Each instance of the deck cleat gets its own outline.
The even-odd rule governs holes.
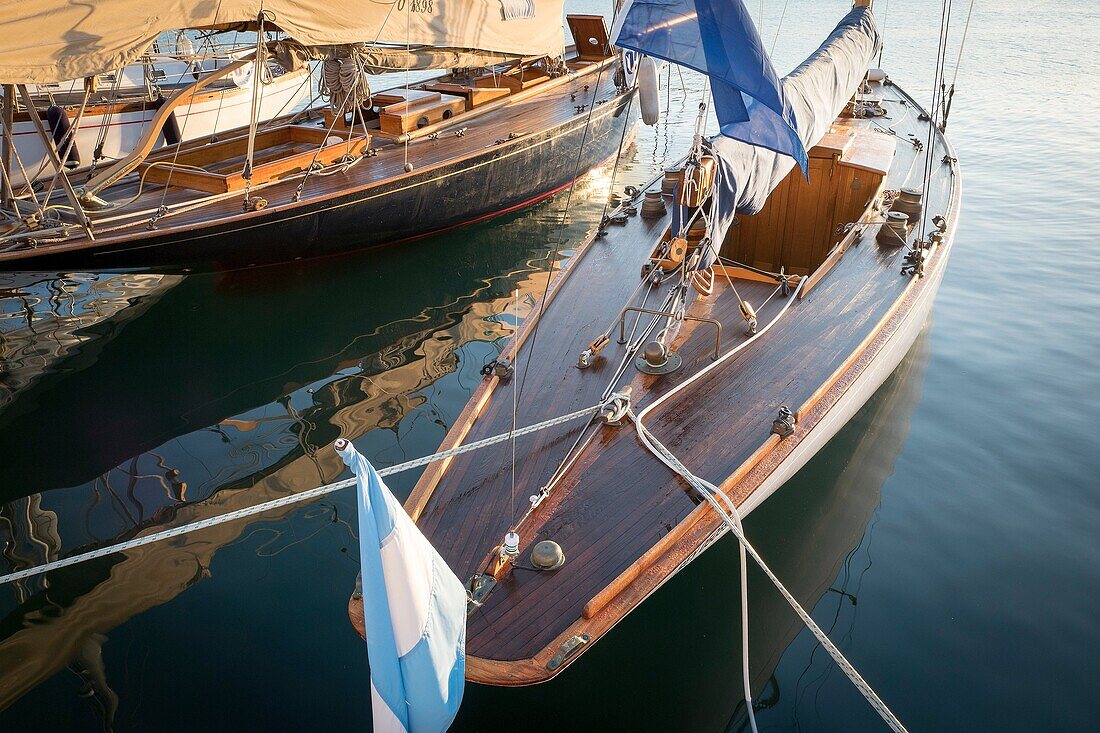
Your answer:
[[[679,355],[671,351],[663,344],[657,341],[651,341],[645,345],[642,355],[635,359],[635,366],[641,372],[653,375],[661,375],[675,372],[682,364],[682,360]]]

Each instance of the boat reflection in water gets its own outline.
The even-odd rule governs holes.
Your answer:
[[[19,393],[47,374],[76,371],[94,360],[94,352],[116,335],[121,327],[182,280],[182,276],[157,274],[115,274],[99,275],[78,273],[64,278],[50,273],[0,273],[0,412],[8,407]]]
[[[54,425],[62,436],[54,442],[79,458],[44,466],[42,457],[0,465],[0,574],[286,496],[337,479],[346,469],[331,445],[338,436],[363,440],[374,458],[430,452],[482,376],[481,367],[500,352],[497,344],[513,332],[517,308],[522,319],[546,289],[546,235],[558,232],[561,201],[552,200],[523,216],[434,241],[399,256],[383,254],[304,269],[237,274],[233,278],[137,276],[96,281],[88,297],[103,302],[110,283],[117,308],[99,302],[101,319],[73,320],[4,342],[40,356],[39,371],[28,364],[0,419],[4,455],[19,456],[47,438],[49,399],[62,392],[71,399],[56,402],[73,420]],[[0,587],[0,712],[67,668],[79,677],[74,693],[90,699],[109,730],[121,695],[116,664],[104,665],[104,645],[117,627],[210,577],[215,553],[260,531],[266,539],[256,552],[266,558],[323,530],[336,530],[338,546],[354,548],[354,496],[281,509]],[[202,380],[218,380],[205,399],[167,407],[164,400],[137,410],[145,395]],[[163,355],[162,343],[151,337],[189,321],[187,346]],[[135,424],[106,432],[86,429],[107,409]],[[333,597],[342,597],[357,568],[339,556]],[[50,383],[62,356],[79,359],[84,349],[85,368],[67,369],[69,380]],[[577,237],[599,213],[582,211],[561,235]],[[104,328],[98,340],[78,329],[122,321],[128,310],[134,329]],[[351,630],[342,622],[331,630],[365,662]],[[607,187],[607,176],[595,175],[585,185]],[[295,293],[286,293],[286,275],[296,272]],[[446,252],[449,268],[428,267]],[[90,310],[68,299],[67,311]],[[278,324],[274,335],[256,324]],[[396,316],[378,326],[381,314]]]

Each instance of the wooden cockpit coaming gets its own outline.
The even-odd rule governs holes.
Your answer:
[[[722,245],[721,254],[725,257],[766,271],[806,275],[815,271],[825,260],[852,224],[858,221],[872,201],[880,194],[895,153],[895,138],[887,135],[856,134],[849,121],[841,119],[820,143],[809,151],[808,179],[796,166],[776,188],[761,211],[755,214],[738,216]]]
[[[468,621],[469,678],[494,684],[530,684],[554,676],[546,664],[566,640],[579,633],[597,639],[695,554],[719,527],[717,516],[690,493],[689,487],[642,447],[632,426],[590,428],[575,464],[521,531],[521,565],[527,565],[526,550],[541,539],[554,539],[565,551],[566,565],[548,573],[521,568],[508,572]],[[806,285],[813,285],[765,335],[647,416],[646,426],[688,466],[744,504],[790,451],[819,421],[890,325],[928,286],[928,279],[898,276],[905,250],[876,244],[876,226],[859,226],[843,236],[832,219],[809,249],[818,267]],[[517,355],[518,373],[523,381],[517,425],[527,425],[596,403],[623,351],[613,340],[590,370],[575,369],[576,356],[617,314],[637,282],[639,266],[669,221],[667,217],[648,221],[635,218],[606,238],[589,242],[559,276],[545,314],[526,323],[505,353]],[[518,439],[515,494],[509,485],[510,467],[506,449],[474,452],[428,467],[406,506],[460,578],[479,572],[486,556],[565,455],[582,426],[569,423]],[[852,136],[851,158],[821,159],[833,168],[835,200],[828,216],[854,220],[876,213],[870,208],[880,189],[916,185],[924,154],[906,143],[904,135],[925,126],[910,117],[896,148],[866,120],[839,121],[834,130]],[[491,378],[479,389],[448,435],[443,448],[505,432],[511,427],[511,386]],[[656,379],[627,370],[637,411],[709,363],[713,333],[701,325],[685,327],[674,346],[688,362],[681,371]],[[744,339],[735,298],[720,277],[713,296],[695,299],[690,312],[718,317],[726,326],[723,352]],[[944,214],[953,222],[959,194],[956,167],[935,160],[925,216]],[[781,443],[769,430],[781,404],[801,413],[795,436]],[[740,295],[757,305],[774,289],[765,283],[737,280]],[[878,87],[875,93],[889,105],[916,104],[895,87]],[[762,326],[771,320],[785,299],[776,295],[758,315]],[[925,267],[942,267],[947,247],[940,246]],[[759,234],[754,249],[768,240]]]

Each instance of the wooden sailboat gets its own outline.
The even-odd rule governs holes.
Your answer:
[[[392,20],[384,3],[364,14],[360,4],[344,3],[357,22],[320,29],[301,22],[298,6],[266,3],[254,18],[205,17],[204,25],[230,29],[244,23],[257,30],[280,30],[285,40],[258,43],[253,57],[276,58],[292,73],[305,58],[323,59],[323,90],[329,96],[329,107],[260,126],[254,114],[250,125],[213,142],[206,138],[152,152],[165,122],[253,60],[246,57],[205,76],[168,99],[149,122],[145,136],[125,158],[85,179],[70,180],[53,153],[41,120],[31,115],[60,181],[48,194],[14,191],[5,193],[7,217],[0,234],[0,269],[232,268],[324,255],[406,240],[513,210],[560,190],[594,165],[614,156],[622,145],[633,91],[625,85],[600,16],[569,16],[568,23],[574,43],[566,48],[560,23],[562,0],[534,0],[516,12],[512,4],[491,0],[488,15],[461,8],[462,3],[486,5],[485,0],[448,0],[411,6]],[[449,69],[436,77],[380,92],[369,88],[368,74],[424,69]],[[16,60],[0,46],[0,80],[36,80],[55,72],[60,63],[47,55],[45,71]],[[79,67],[98,72],[98,48]],[[135,53],[128,39],[119,39],[119,54]],[[192,13],[179,18],[156,18],[156,22],[197,21]],[[334,17],[331,4],[321,4],[321,17]]]
[[[611,225],[578,248],[503,354],[515,369],[492,370],[450,430],[441,448],[448,449],[619,398],[629,398],[630,413],[607,408],[608,419],[575,420],[513,439],[513,445],[458,455],[433,464],[424,472],[405,507],[469,590],[467,678],[491,685],[528,685],[552,678],[729,529],[723,518],[654,444],[722,492],[744,517],[772,495],[842,427],[898,365],[922,328],[947,264],[959,211],[961,187],[955,154],[934,120],[913,98],[881,75],[866,75],[879,41],[868,3],[859,2],[822,48],[782,83],[799,108],[806,137],[808,178],[772,153],[724,138],[701,147],[663,190],[659,179],[611,215]],[[738,201],[755,195],[767,201],[747,215]],[[348,613],[361,632],[362,604],[353,597]],[[807,110],[814,93],[823,101],[816,113]],[[511,533],[518,535],[518,549],[508,547]]]

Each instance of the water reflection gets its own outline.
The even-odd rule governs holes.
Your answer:
[[[40,380],[59,373],[76,371],[93,361],[95,350],[114,337],[127,321],[137,316],[164,293],[182,280],[180,276],[156,274],[112,274],[102,275],[78,273],[63,277],[48,273],[0,273],[0,412],[9,407],[19,394]]]
[[[16,458],[0,467],[0,544],[4,573],[238,509],[332,481],[345,471],[331,446],[336,437],[389,443],[403,455],[430,452],[481,377],[480,371],[545,289],[547,234],[556,234],[561,201],[553,201],[526,215],[428,243],[400,255],[382,252],[326,264],[226,276],[159,279],[106,276],[88,290],[103,295],[109,282],[119,307],[96,311],[115,323],[98,337],[69,328],[81,349],[95,352],[81,370],[65,369],[67,379],[40,388],[51,369],[27,370],[26,386],[1,413],[3,452]],[[210,577],[216,552],[238,543],[255,547],[254,554],[267,559],[308,542],[320,532],[334,530],[348,557],[355,557],[354,517],[339,501],[275,510],[253,520],[230,523],[0,587],[0,711],[66,668],[78,677],[77,696],[88,697],[109,730],[121,697],[104,662],[103,647],[114,629]],[[42,450],[19,461],[20,452],[45,440],[65,446],[66,456],[51,466],[41,462]],[[48,425],[50,399],[63,403],[70,425]],[[569,240],[580,236],[593,219],[589,211],[563,232]],[[115,417],[133,422],[110,430],[87,430],[90,422],[111,422]],[[144,393],[159,395],[149,410],[135,409]],[[435,385],[443,379],[453,379],[444,396]],[[387,448],[369,452],[384,464]],[[206,397],[173,401],[172,393]],[[520,291],[518,314],[512,292]],[[434,433],[420,440],[425,425]]]

